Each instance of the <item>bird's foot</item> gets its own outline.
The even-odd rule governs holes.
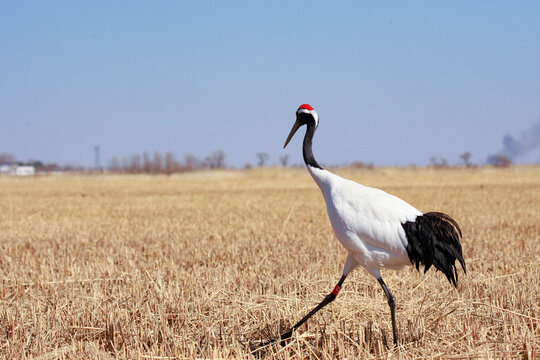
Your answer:
[[[287,342],[291,337],[292,335],[293,329],[291,329],[280,336],[279,340],[273,339],[266,342],[259,342],[261,343],[255,345],[251,345],[251,353],[257,358],[262,358],[266,352],[266,347],[279,341],[280,345],[284,348],[286,346]]]
[[[293,329],[292,329],[287,332],[283,333],[280,337],[280,344],[282,347],[286,346],[287,341],[292,335]]]

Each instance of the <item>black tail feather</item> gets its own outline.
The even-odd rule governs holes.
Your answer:
[[[458,275],[455,261],[458,260],[466,274],[466,266],[462,254],[462,250],[460,242],[462,235],[461,229],[455,220],[443,213],[435,212],[430,212],[417,217],[414,221],[407,222],[402,225],[408,240],[408,244],[406,249],[411,263],[419,270],[420,264],[424,265],[424,273],[433,265],[435,268],[444,273],[450,283],[457,287]]]

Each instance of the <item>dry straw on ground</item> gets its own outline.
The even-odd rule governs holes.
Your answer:
[[[216,358],[250,358],[250,346],[278,335],[305,314],[329,292],[339,277],[346,254],[332,234],[320,191],[303,169],[269,169],[261,170],[204,173],[179,176],[48,176],[23,179],[0,177],[0,357],[8,359],[25,358],[47,359],[110,358],[168,359]],[[337,172],[368,185],[378,186],[407,200],[423,211],[439,210],[449,213],[461,224],[464,233],[463,246],[469,274],[460,273],[460,284],[455,290],[441,274],[430,270],[425,276],[412,269],[384,272],[385,280],[397,299],[401,343],[399,349],[387,349],[392,337],[388,305],[377,282],[360,269],[352,273],[337,300],[304,325],[285,348],[274,344],[258,355],[265,358],[293,359],[415,359],[538,358],[540,339],[540,167],[517,167],[506,169],[455,169],[451,170],[407,169],[343,170]]]

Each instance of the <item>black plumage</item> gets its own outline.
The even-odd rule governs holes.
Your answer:
[[[462,236],[461,230],[456,221],[446,214],[438,212],[429,212],[417,217],[414,221],[409,221],[403,224],[408,243],[406,249],[411,263],[419,270],[420,264],[424,265],[424,273],[433,265],[438,270],[444,273],[450,283],[457,287],[458,275],[455,262],[458,260],[466,274],[466,266],[463,258],[460,240]]]

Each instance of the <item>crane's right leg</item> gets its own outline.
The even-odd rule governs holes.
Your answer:
[[[378,277],[377,280],[378,280],[386,295],[391,312],[391,317],[393,333],[394,343],[397,347],[398,343],[397,324],[396,325],[395,307],[396,309],[395,303],[395,299],[393,295],[388,288],[382,278],[383,277]]]

